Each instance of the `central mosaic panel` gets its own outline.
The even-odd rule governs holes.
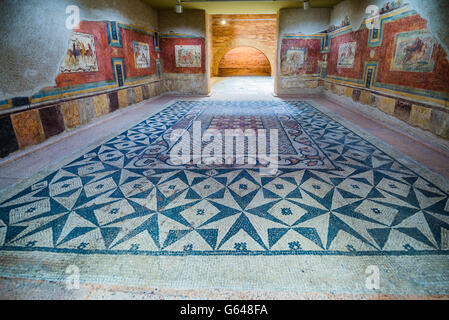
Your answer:
[[[239,102],[225,101],[215,101],[213,102],[195,102],[193,107],[188,111],[169,129],[156,141],[136,158],[134,164],[136,168],[146,167],[163,168],[177,168],[171,161],[170,152],[173,147],[181,143],[187,144],[191,154],[194,154],[194,142],[192,138],[194,134],[194,122],[200,127],[201,135],[204,136],[208,130],[214,129],[220,133],[224,141],[226,134],[226,130],[240,129],[243,133],[247,130],[254,130],[256,141],[260,136],[258,130],[267,130],[262,134],[266,140],[267,152],[270,152],[271,141],[270,130],[276,130],[279,160],[278,166],[282,168],[300,169],[304,168],[327,169],[336,169],[335,165],[325,154],[311,136],[316,128],[309,125],[303,126],[301,122],[301,112],[284,103],[271,102],[268,106],[266,102],[243,101]],[[222,149],[223,157],[223,165],[211,164],[213,165],[188,163],[189,168],[205,168],[230,167],[229,164],[225,164],[225,140],[223,143]],[[186,141],[181,138],[172,141],[171,137],[172,131],[180,129],[184,130],[189,137]],[[260,168],[264,166],[259,163],[255,165],[249,164],[237,165],[235,160],[231,167]],[[254,150],[249,150],[248,140],[244,140],[245,148],[245,154]],[[208,143],[202,143],[201,148],[205,147]],[[186,166],[181,164],[180,168]]]
[[[288,102],[258,101],[247,102],[179,101],[105,143],[15,195],[0,202],[0,251],[47,251],[56,253],[174,255],[290,255],[294,254],[353,255],[396,255],[449,254],[449,196],[434,184],[400,163],[350,130],[306,103],[300,101]],[[170,167],[162,160],[170,146],[164,138],[175,128],[191,129],[192,122],[199,119],[206,129],[212,127],[221,129],[239,125],[282,129],[284,144],[280,158],[303,157],[295,139],[300,136],[302,147],[314,152],[317,163],[308,167],[308,159],[294,163],[284,163],[274,176],[262,176],[257,168],[224,167],[202,168],[196,166]]]

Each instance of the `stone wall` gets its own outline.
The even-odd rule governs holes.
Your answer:
[[[130,87],[122,89],[114,89],[106,93],[100,93],[73,99],[61,99],[60,102],[41,106],[34,108],[27,108],[0,116],[0,156],[1,159],[16,151],[38,144],[51,137],[74,129],[92,122],[105,115],[159,95],[162,93],[163,88],[159,81],[149,83]]]
[[[444,139],[449,140],[449,114],[446,110],[408,100],[402,99],[380,94],[371,90],[340,85],[328,82],[325,82],[325,93],[329,98],[346,103],[350,98],[356,105],[360,104],[372,107],[377,109],[388,115],[392,116],[402,121],[411,126],[428,131]]]

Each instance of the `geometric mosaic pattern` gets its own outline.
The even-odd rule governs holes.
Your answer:
[[[226,135],[226,129],[253,130],[257,138],[258,130],[264,129],[268,130],[264,137],[267,141],[267,150],[266,154],[270,154],[270,130],[275,129],[278,134],[277,140],[279,159],[279,165],[284,168],[290,168],[301,169],[305,168],[326,169],[337,168],[311,136],[318,135],[321,128],[318,122],[306,110],[296,108],[289,104],[278,102],[268,103],[264,102],[244,101],[237,103],[230,101],[216,101],[212,102],[202,101],[200,102],[179,102],[178,106],[192,106],[180,114],[174,114],[169,118],[174,120],[175,124],[136,157],[132,163],[128,164],[128,168],[138,169],[143,167],[176,168],[171,161],[170,152],[175,146],[181,148],[184,142],[191,150],[191,155],[194,155],[195,146],[204,148],[207,144],[205,141],[201,147],[196,141],[190,142],[195,133],[195,123],[201,123],[201,132],[204,136],[207,130],[211,129],[219,132],[224,140]],[[170,140],[172,130],[182,129],[188,132],[189,139]],[[238,157],[250,155],[253,160],[256,150],[243,141],[244,153]],[[189,163],[188,168],[219,168],[216,161],[213,165]],[[248,168],[263,167],[261,163],[240,165],[234,162],[233,167],[244,167]],[[225,157],[221,157],[222,167],[228,168]],[[187,168],[184,164],[177,168]],[[225,152],[224,144],[221,151]]]
[[[249,103],[261,110],[283,108],[289,111],[326,162],[325,167],[299,168],[281,166],[275,176],[261,176],[256,168],[169,168],[157,166],[136,167],[135,162],[155,146],[168,131],[184,122],[188,113],[203,108],[223,108],[217,101],[179,101],[102,145],[0,204],[0,250],[25,251],[42,251],[91,254],[200,255],[290,255],[294,254],[351,255],[386,255],[449,254],[449,199],[447,194],[341,124],[304,102],[253,101]],[[258,126],[267,124],[262,117],[249,119]],[[229,102],[225,105],[238,107],[247,102]],[[216,125],[216,113],[209,116]],[[286,130],[286,135],[292,140],[292,131]]]

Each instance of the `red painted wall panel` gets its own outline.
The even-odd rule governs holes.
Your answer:
[[[284,58],[287,50],[294,48],[300,48],[307,47],[307,52],[306,63],[304,67],[297,70],[296,74],[314,74],[318,73],[318,62],[324,58],[320,51],[321,43],[321,39],[283,39],[282,43],[281,52],[281,62]]]
[[[120,28],[122,39],[122,48],[110,46],[108,42],[107,27],[105,22],[82,21],[79,27],[74,32],[90,34],[94,36],[95,42],[95,48],[98,66],[98,71],[94,72],[84,72],[60,73],[56,79],[56,87],[58,88],[96,82],[113,80],[113,74],[111,60],[112,57],[123,58],[125,62],[126,74],[127,78],[132,78],[149,76],[156,73],[156,61],[159,57],[159,53],[154,50],[153,36],[143,33],[123,28]],[[146,43],[149,45],[151,58],[151,68],[136,68],[135,63],[133,49],[133,41]]]
[[[390,71],[391,66],[390,63],[394,58],[395,52],[395,35],[399,33],[417,30],[425,29],[427,25],[426,20],[417,15],[394,21],[385,25],[382,47],[378,51],[375,57],[382,57],[379,64],[378,77],[377,79],[379,82],[392,84],[409,86],[410,87],[438,91],[449,91],[449,64],[444,50],[439,44],[435,45],[433,53],[433,58],[435,65],[433,72],[412,72]]]
[[[95,49],[97,58],[98,68],[98,72],[86,72],[62,73],[57,76],[56,81],[56,87],[63,87],[95,82],[104,81],[113,79],[112,69],[107,34],[107,28],[106,23],[100,22],[82,21],[78,29],[74,29],[74,32],[84,33],[93,35],[95,40]]]
[[[328,62],[328,74],[341,77],[357,79],[363,79],[364,65],[365,61],[367,61],[367,56],[369,59],[369,51],[367,47],[368,35],[368,29],[363,29],[353,32],[347,33],[343,35],[332,38],[331,45]],[[357,42],[356,51],[353,68],[340,68],[337,66],[339,49],[341,44],[355,42]]]
[[[196,74],[205,73],[206,71],[205,39],[201,38],[162,38],[160,42],[161,54],[161,61],[164,72],[169,73],[175,73]],[[202,53],[201,58],[201,67],[192,68],[180,67],[176,67],[175,46],[178,45],[200,45]]]
[[[133,31],[122,28],[122,34],[123,48],[122,55],[125,59],[125,63],[127,75],[128,78],[142,77],[151,75],[156,73],[156,65],[155,61],[158,57],[158,53],[154,50],[154,46],[153,37],[142,33],[138,33]],[[150,49],[151,67],[142,69],[136,68],[135,63],[133,49],[133,41],[147,43]]]
[[[387,84],[404,86],[417,89],[423,89],[444,92],[449,92],[449,63],[444,49],[438,44],[434,45],[433,58],[435,66],[432,72],[408,72],[391,70],[391,63],[394,58],[396,47],[395,38],[398,33],[407,32],[426,29],[428,22],[419,15],[414,15],[389,22],[384,25],[382,46],[369,48],[368,43],[369,30],[365,28],[360,30],[348,33],[332,38],[330,52],[328,62],[328,75],[363,80],[364,68],[365,62],[370,61],[378,62],[377,82]],[[337,68],[338,57],[338,53],[340,45],[349,42],[357,42],[357,46],[354,64],[354,68]],[[369,54],[374,51],[373,59]]]

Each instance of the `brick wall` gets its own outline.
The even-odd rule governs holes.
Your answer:
[[[271,66],[266,56],[260,51],[252,47],[241,47],[230,50],[221,60],[219,66],[219,76],[237,76],[250,75],[271,76]]]
[[[212,55],[213,53],[211,72],[212,76],[217,76],[219,72],[220,63],[223,57],[232,49],[240,47],[252,47],[261,51],[268,59],[272,69],[275,67],[276,37],[276,15],[260,14],[262,15],[212,15],[211,19],[212,37]],[[222,20],[226,20],[226,24],[221,24]]]

